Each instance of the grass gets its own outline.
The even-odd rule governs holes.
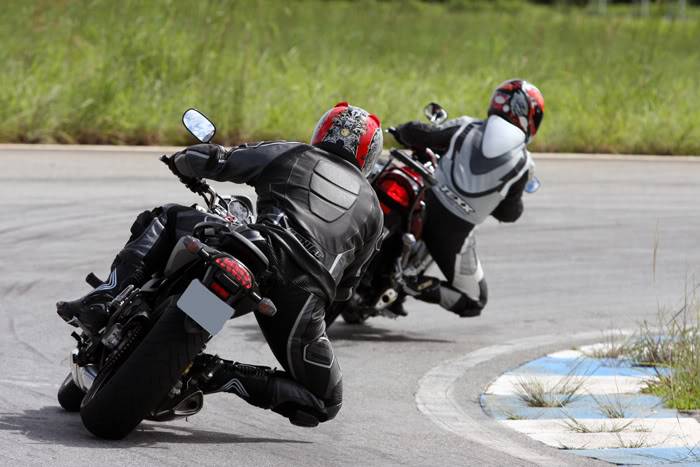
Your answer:
[[[389,125],[419,117],[422,106],[432,100],[442,103],[454,115],[466,114],[483,117],[491,90],[502,80],[518,75],[539,85],[547,100],[546,117],[534,145],[535,150],[679,154],[700,154],[700,88],[695,84],[700,71],[700,12],[689,6],[686,20],[675,20],[657,12],[643,19],[634,8],[613,8],[603,17],[587,9],[546,7],[521,1],[428,3],[415,1],[306,1],[242,0],[214,1],[4,0],[0,26],[0,141],[87,143],[183,144],[188,140],[178,121],[185,107],[196,106],[218,123],[221,143],[270,138],[306,140],[322,111],[343,98],[372,110]]]
[[[630,426],[635,420],[629,420],[624,422],[615,420],[608,422],[601,422],[600,424],[584,423],[573,417],[567,414],[566,415],[567,418],[564,422],[565,426],[570,430],[577,433],[618,433],[622,432]]]
[[[625,418],[625,413],[628,407],[622,403],[619,397],[605,395],[598,397],[591,394],[591,396],[595,401],[600,413],[610,419],[620,419]]]
[[[686,298],[677,311],[660,313],[656,324],[652,326],[647,321],[642,324],[637,343],[630,348],[629,356],[639,364],[664,368],[671,368],[670,372],[658,371],[654,379],[649,382],[645,392],[661,396],[668,406],[681,410],[700,410],[700,355],[697,351],[700,347],[700,304],[695,298],[695,290],[686,294]]]
[[[507,410],[509,411],[503,411],[507,421],[508,420],[512,421],[519,420],[523,420],[527,419],[527,418],[512,411]]]
[[[618,330],[619,331],[610,331],[603,333],[603,342],[597,345],[591,346],[587,346],[581,350],[584,355],[592,358],[610,360],[615,360],[625,357],[627,353],[629,345],[629,336],[626,334]]]
[[[626,440],[622,438],[619,434],[617,434],[618,444],[618,448],[625,448],[632,449],[639,448],[652,447],[652,445],[648,443],[648,435],[644,434],[635,439]]]
[[[548,385],[543,381],[535,377],[529,378],[522,378],[516,384],[516,388],[517,396],[527,405],[531,407],[549,408],[554,407],[564,407],[581,397],[581,391],[585,382],[584,378],[567,375],[552,385]]]

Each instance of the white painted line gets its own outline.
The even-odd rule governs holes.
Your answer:
[[[479,420],[472,418],[459,404],[454,398],[453,391],[457,380],[469,370],[494,358],[523,350],[578,340],[600,338],[600,331],[569,335],[551,335],[537,336],[511,341],[507,343],[482,348],[456,359],[444,362],[430,370],[420,379],[415,397],[416,404],[419,410],[438,426],[459,436],[493,450],[539,465],[561,465],[561,461],[540,453],[512,439],[504,442],[503,433],[495,422],[491,425],[484,420],[489,420],[485,415]]]
[[[21,151],[25,150],[44,151],[73,151],[112,152],[116,151],[123,152],[159,152],[172,153],[180,150],[185,146],[141,146],[119,145],[85,145],[41,144],[22,144],[10,143],[8,144],[0,144],[0,151]],[[700,162],[700,158],[696,155],[673,156],[653,155],[607,154],[569,153],[533,153],[534,159],[547,160],[565,160],[588,161],[602,160],[625,161],[668,162]]]
[[[596,449],[630,447],[692,447],[700,444],[700,423],[691,418],[644,419],[606,419],[576,419],[576,425],[593,431],[589,433],[577,432],[567,425],[567,419],[529,420],[505,420],[500,422],[505,426],[524,434],[553,447],[579,449]]]
[[[568,387],[582,380],[583,384],[578,393],[582,395],[591,394],[595,395],[606,394],[618,394],[637,393],[645,387],[645,381],[650,377],[646,376],[577,376],[569,377],[565,375],[538,374],[528,373],[507,373],[495,380],[486,390],[485,394],[502,395],[518,395],[523,391],[519,390],[521,383],[535,382],[540,383],[549,391],[566,384],[567,378],[569,382]]]
[[[563,350],[565,351],[560,351],[552,353],[547,355],[547,357],[563,359],[570,359],[574,360],[584,358],[587,356],[580,351],[576,350]]]
[[[53,151],[76,152],[135,152],[152,153],[156,152],[173,153],[181,150],[186,146],[140,146],[118,145],[72,145],[50,144],[0,144],[0,151]]]
[[[591,161],[598,160],[621,161],[628,161],[637,162],[641,161],[654,162],[700,162],[700,158],[696,155],[683,155],[675,156],[653,155],[614,154],[586,153],[533,153],[534,160],[580,160]]]

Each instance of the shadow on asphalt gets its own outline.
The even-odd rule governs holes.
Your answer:
[[[401,342],[449,343],[454,343],[454,340],[449,340],[424,337],[408,334],[397,333],[390,329],[358,324],[335,323],[327,332],[328,336],[331,341],[362,341]]]
[[[331,341],[384,342],[394,342],[398,343],[407,342],[442,343],[453,343],[456,341],[424,337],[408,334],[404,334],[398,333],[390,329],[366,325],[362,324],[358,325],[351,325],[340,322],[337,322],[326,332]],[[265,342],[265,340],[257,324],[256,323],[250,324],[236,324],[237,329],[243,332],[245,341]]]
[[[246,443],[285,443],[308,444],[308,441],[275,438],[247,437],[229,433],[204,430],[173,425],[145,423],[141,425],[123,441],[106,441],[95,438],[83,427],[79,414],[66,412],[59,407],[46,406],[39,409],[24,410],[20,413],[0,413],[0,431],[14,432],[36,442],[62,445],[69,447],[113,448],[146,447],[156,447],[160,444],[167,443],[199,444]]]

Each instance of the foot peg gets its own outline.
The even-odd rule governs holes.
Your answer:
[[[96,276],[93,272],[91,272],[86,276],[85,280],[91,287],[96,288],[104,284],[104,281],[103,281]]]

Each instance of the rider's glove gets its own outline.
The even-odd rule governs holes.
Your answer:
[[[198,144],[189,147],[184,150],[173,155],[174,165],[178,173],[183,176],[193,178],[198,178],[202,177],[202,171],[212,171],[217,165],[219,160],[225,158],[225,150],[221,146],[213,144]]]

